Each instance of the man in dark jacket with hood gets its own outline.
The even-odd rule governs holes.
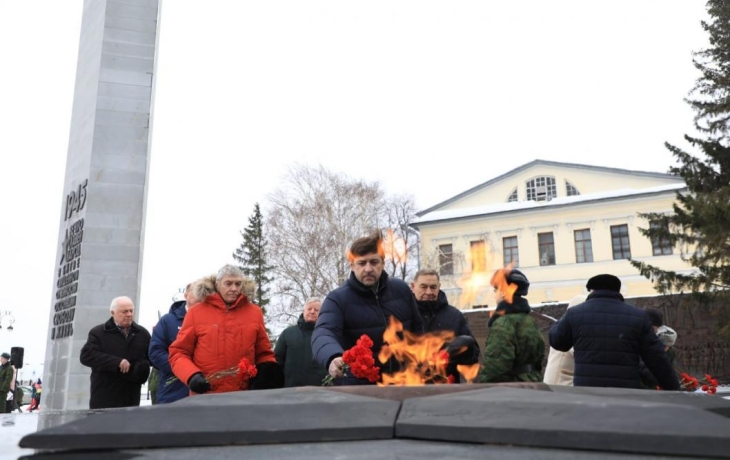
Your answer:
[[[664,390],[679,390],[679,384],[662,344],[655,334],[646,311],[625,303],[620,291],[622,281],[614,275],[602,274],[589,279],[586,288],[591,292],[585,302],[568,310],[550,331],[550,345],[557,350],[566,351],[573,347],[575,364],[574,386],[641,388],[639,368],[641,358]]]
[[[156,404],[170,403],[188,396],[190,391],[186,384],[178,379],[173,373],[169,361],[169,346],[177,337],[178,333],[188,309],[199,302],[193,293],[193,284],[189,283],[186,287],[184,294],[184,300],[177,301],[172,304],[168,313],[162,316],[153,330],[149,348],[149,358],[153,366],[159,371]]]
[[[342,356],[345,350],[352,348],[363,333],[373,341],[373,358],[381,371],[392,374],[400,369],[397,361],[392,358],[387,363],[379,363],[378,354],[383,344],[383,335],[391,317],[403,324],[403,330],[419,334],[423,332],[423,326],[413,294],[406,283],[396,278],[390,278],[384,268],[384,251],[380,232],[375,232],[369,236],[359,238],[353,242],[348,253],[348,259],[352,270],[346,283],[328,294],[323,303],[312,337],[312,349],[318,362],[325,367],[334,379],[334,385],[344,385],[367,384],[368,380],[345,376],[342,371],[344,364]]]
[[[516,269],[499,269],[493,276],[491,283],[495,290],[498,302],[496,310],[488,322],[490,330],[486,342],[482,369],[480,375],[480,382],[485,383],[518,381],[527,382],[542,382],[542,364],[545,353],[545,344],[542,334],[533,319],[529,316],[531,309],[528,301],[523,297],[527,295],[530,284],[524,273]]]
[[[410,287],[416,299],[419,311],[424,324],[424,332],[450,331],[454,333],[454,338],[448,345],[447,350],[449,354],[449,363],[447,370],[448,377],[452,377],[459,383],[460,376],[456,365],[472,365],[478,363],[480,349],[470,330],[466,319],[460,310],[448,304],[448,300],[445,293],[440,290],[440,277],[437,270],[426,268],[418,271],[415,275]]]
[[[148,349],[151,337],[147,330],[133,321],[134,313],[134,305],[130,297],[116,297],[111,304],[111,318],[106,322],[91,329],[87,341],[80,351],[80,363],[92,368],[89,409],[139,406],[141,387],[148,379],[150,368],[148,357]]]
[[[327,373],[326,369],[315,360],[312,354],[311,339],[313,330],[318,317],[321,305],[321,299],[313,297],[306,300],[303,312],[298,319],[298,323],[285,329],[279,336],[276,342],[274,350],[277,361],[284,371],[285,379],[285,387],[310,386],[320,386]]]

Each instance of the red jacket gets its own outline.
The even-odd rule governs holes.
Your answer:
[[[207,377],[216,372],[236,368],[240,360],[245,357],[252,363],[257,365],[265,362],[276,362],[265,327],[261,308],[250,302],[245,295],[241,295],[229,309],[218,292],[206,297],[204,302],[197,304],[188,311],[176,339],[169,347],[169,361],[175,376],[187,384],[192,375],[200,371]]]

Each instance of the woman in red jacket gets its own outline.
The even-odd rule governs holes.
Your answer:
[[[260,307],[250,302],[243,289],[254,282],[245,278],[237,266],[227,265],[219,270],[213,286],[205,279],[195,283],[195,296],[202,301],[187,313],[176,339],[169,347],[169,360],[174,374],[189,386],[193,394],[233,391],[243,389],[281,388],[284,384],[284,375],[276,361],[265,327],[263,315]],[[243,357],[256,366],[258,374],[247,383],[244,379],[239,387],[232,388],[228,381],[224,386],[223,379],[213,377],[236,369]]]

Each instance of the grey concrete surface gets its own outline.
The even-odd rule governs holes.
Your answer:
[[[399,405],[385,400],[346,394],[311,387],[300,391],[290,389],[236,392],[232,393],[195,396],[178,401],[173,404],[89,412],[87,417],[30,434],[21,440],[21,446],[37,449],[102,449],[119,448],[120,439],[124,439],[126,448],[137,448],[228,445],[233,444],[274,444],[279,443],[387,439],[392,438]]]
[[[444,451],[444,458],[581,458],[730,458],[730,419],[694,405],[639,399],[636,393],[628,391],[629,398],[621,400],[619,389],[608,397],[589,393],[551,391],[547,386],[529,384],[405,387],[296,388],[194,396],[168,405],[88,412],[85,418],[30,434],[21,440],[21,446],[43,450],[33,458],[67,458],[46,450],[74,451],[75,458],[86,458],[103,453],[104,458],[164,458],[174,451],[181,458],[227,458],[237,456],[256,458],[309,458],[309,454],[343,458],[418,458],[421,447]],[[375,447],[366,452],[350,451],[345,446],[354,445],[351,441],[370,441],[387,440],[391,442],[358,445]],[[677,392],[672,399],[694,401],[695,395]],[[429,443],[396,443],[408,439]],[[399,452],[399,446],[410,446]]]
[[[227,446],[202,448],[175,448],[131,450],[61,453],[42,453],[22,458],[37,460],[94,460],[102,458],[106,460],[125,460],[129,459],[150,460],[189,460],[210,459],[233,460],[243,459],[290,460],[321,460],[326,459],[349,460],[420,460],[427,459],[450,460],[677,460],[698,459],[702,457],[619,454],[612,453],[528,448],[513,446],[498,446],[467,444],[459,444],[394,439],[386,440],[283,444],[279,445]]]
[[[669,455],[694,455],[706,458],[726,458],[730,456],[730,419],[692,406],[576,393],[549,392],[526,389],[497,387],[444,395],[404,400],[396,425],[396,437],[472,443],[509,444],[532,447],[591,450],[609,452],[647,453]]]
[[[685,405],[709,411],[725,417],[730,417],[730,400],[722,399],[720,391],[715,397],[702,393],[636,390],[616,388],[606,388],[578,387],[554,385],[550,387],[551,391],[568,394],[592,395],[609,398],[616,398],[624,400],[643,402],[650,402]]]

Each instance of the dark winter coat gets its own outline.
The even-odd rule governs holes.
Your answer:
[[[326,369],[315,360],[312,354],[311,339],[315,323],[305,321],[303,315],[299,316],[298,323],[285,329],[279,336],[276,342],[274,350],[277,361],[284,371],[286,387],[309,386],[320,386],[324,378],[328,373]]]
[[[141,385],[147,381],[150,369],[148,357],[148,351],[150,340],[150,334],[145,328],[133,322],[129,329],[129,335],[125,338],[111,317],[107,322],[91,329],[87,341],[81,350],[80,357],[81,364],[92,368],[91,377],[91,386],[90,409],[138,406],[140,402]],[[118,368],[123,358],[130,362],[130,370],[126,373],[122,373]]]
[[[542,364],[545,352],[545,344],[542,334],[534,321],[529,315],[531,309],[527,300],[519,296],[515,296],[512,304],[503,301],[499,303],[495,312],[488,322],[490,331],[486,341],[483,364],[479,379],[482,383],[515,381],[542,382]]]
[[[418,308],[424,324],[424,332],[450,331],[454,332],[455,336],[460,336],[464,335],[473,337],[466,318],[460,310],[448,304],[448,300],[444,291],[439,291],[437,300],[433,301],[417,301]],[[479,345],[475,343],[473,347],[460,355],[459,363],[454,362],[449,364],[447,371],[448,375],[454,376],[458,382],[459,374],[456,368],[457,364],[474,364],[478,362],[480,351]]]
[[[186,384],[175,377],[169,363],[169,346],[175,340],[182,325],[186,312],[186,301],[180,301],[172,304],[168,313],[162,316],[153,330],[149,348],[149,358],[152,364],[159,372],[156,400],[158,404],[174,402],[189,395],[190,391]]]
[[[399,279],[389,277],[387,272],[383,271],[376,289],[374,290],[360,283],[352,272],[347,282],[327,295],[320,309],[320,313],[312,337],[312,350],[318,362],[328,370],[331,361],[355,345],[360,336],[366,334],[373,342],[373,355],[376,363],[383,372],[393,373],[399,370],[399,364],[393,358],[384,364],[379,362],[377,355],[383,343],[383,334],[392,316],[402,323],[405,330],[420,334],[423,330],[423,324],[412,292],[406,283]],[[367,384],[367,380],[345,378],[335,380],[335,384]]]
[[[551,346],[560,351],[567,351],[573,346],[575,363],[574,386],[640,388],[639,359],[643,360],[664,390],[679,390],[679,384],[662,344],[655,334],[645,311],[625,303],[620,293],[607,290],[598,290],[591,293],[584,303],[567,310],[565,314],[552,328],[549,335]]]

